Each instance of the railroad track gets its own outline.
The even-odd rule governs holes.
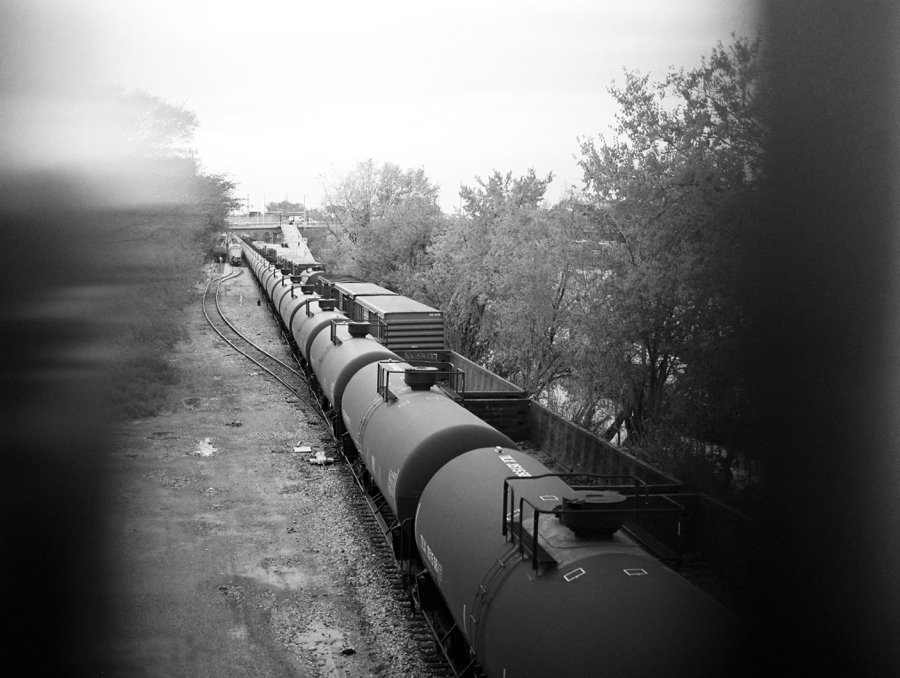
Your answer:
[[[219,302],[219,294],[222,284],[241,276],[244,269],[224,264],[216,267],[219,277],[210,277],[203,295],[202,306],[205,317],[212,328],[228,344],[279,382],[313,412],[322,419],[333,441],[340,478],[346,489],[345,496],[351,498],[352,512],[363,529],[376,556],[381,570],[389,583],[393,598],[405,612],[405,623],[431,678],[437,678],[455,675],[437,646],[435,636],[424,617],[412,602],[403,574],[394,556],[384,524],[376,515],[350,465],[341,452],[340,442],[334,439],[331,425],[316,401],[308,398],[308,382],[299,367],[284,362],[253,342],[228,321]],[[231,268],[230,272],[224,273],[225,266]]]
[[[421,612],[412,602],[404,576],[396,560],[382,521],[378,519],[345,458],[341,457],[344,463],[340,464],[340,478],[345,487],[344,496],[359,524],[365,533],[377,559],[381,570],[390,586],[392,596],[397,605],[404,611],[404,620],[406,628],[417,648],[421,659],[428,669],[427,677],[434,678],[453,676],[453,671],[442,655],[437,645],[435,636]]]
[[[316,405],[306,394],[308,390],[304,376],[297,365],[288,364],[265,350],[242,333],[226,318],[219,301],[219,295],[222,284],[241,276],[244,269],[232,267],[226,263],[216,267],[222,272],[226,267],[232,269],[229,273],[210,278],[205,289],[202,301],[202,309],[208,323],[217,334],[236,351],[244,356],[277,381],[314,413],[324,420],[324,415]]]

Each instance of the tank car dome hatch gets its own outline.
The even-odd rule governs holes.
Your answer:
[[[352,322],[354,323],[348,323],[347,328],[351,337],[356,338],[362,338],[369,334],[371,330],[371,325],[368,323]]]
[[[561,523],[580,536],[599,538],[609,537],[624,525],[627,508],[626,503],[627,497],[619,492],[598,490],[599,491],[581,491],[578,497],[563,497],[559,519]]]
[[[437,368],[425,366],[412,366],[405,369],[404,376],[404,382],[414,391],[430,390],[437,382]]]

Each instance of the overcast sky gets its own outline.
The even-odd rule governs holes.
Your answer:
[[[447,212],[458,205],[458,188],[498,170],[519,175],[532,166],[539,175],[555,174],[549,197],[556,200],[567,188],[580,185],[577,138],[609,133],[616,111],[607,89],[612,81],[623,82],[623,66],[661,79],[670,67],[695,68],[720,40],[727,43],[732,33],[751,38],[759,29],[755,3],[743,0],[558,0],[538,2],[527,0],[429,2],[397,0],[316,2],[264,0],[239,4],[213,0],[84,0],[80,2],[35,0],[53,26],[42,25],[35,35],[62,60],[84,61],[80,73],[86,82],[140,88],[196,113],[201,123],[194,144],[206,171],[229,174],[256,210],[266,201],[284,199],[318,204],[324,179],[368,157],[410,168],[422,167],[431,181],[442,186],[442,205]],[[85,41],[79,49],[64,46],[72,41]]]

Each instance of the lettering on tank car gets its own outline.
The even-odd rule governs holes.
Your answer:
[[[499,458],[516,476],[523,477],[531,477],[532,475],[517,462],[516,462],[514,457],[510,455],[500,455]]]
[[[564,575],[565,582],[570,582],[580,577],[586,573],[583,568],[578,568]]]
[[[433,552],[431,548],[427,543],[423,535],[420,534],[420,540],[421,552],[426,561],[430,564],[439,582],[442,582],[442,566]]]
[[[638,568],[633,568],[631,569],[627,569],[623,570],[627,576],[641,576],[649,574],[646,570]]]
[[[396,480],[397,482],[398,473],[397,471],[391,470],[388,477],[388,493],[391,497],[395,497]]]

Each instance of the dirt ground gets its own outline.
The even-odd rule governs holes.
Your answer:
[[[322,450],[329,440],[325,428],[277,383],[231,349],[208,327],[200,309],[200,284],[196,303],[188,310],[190,340],[179,346],[174,358],[181,374],[181,383],[170,388],[171,410],[159,416],[122,425],[113,463],[115,491],[107,525],[116,550],[115,632],[106,649],[105,675],[160,676],[418,676],[426,673],[403,634],[402,622],[364,535],[345,504],[338,468],[309,465],[308,454],[293,451],[298,443]],[[249,271],[228,286],[224,301],[227,316],[256,338],[284,352],[267,309],[256,305],[259,295]]]

